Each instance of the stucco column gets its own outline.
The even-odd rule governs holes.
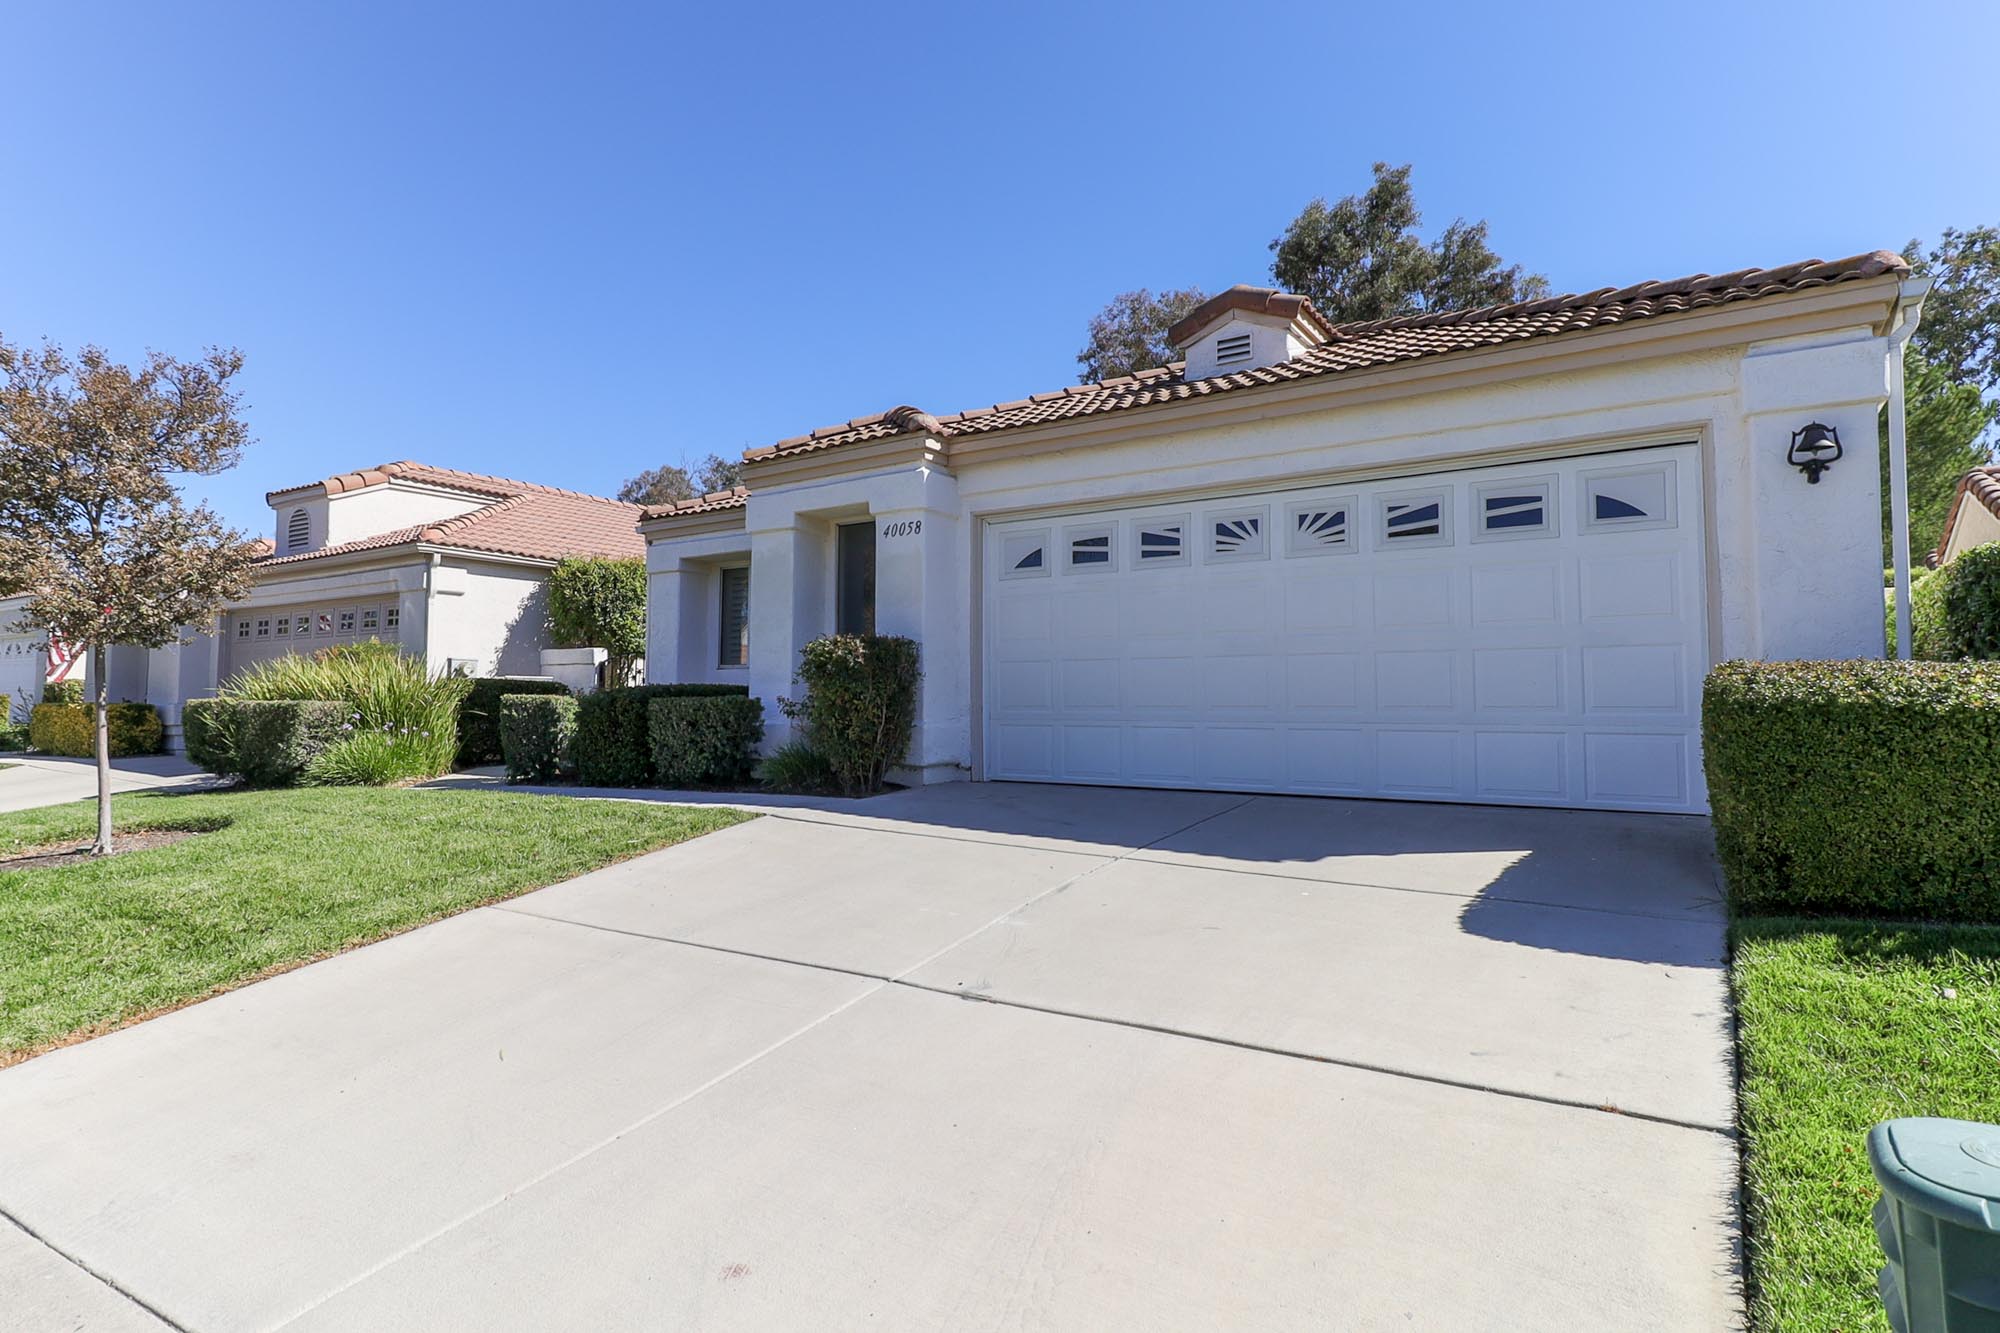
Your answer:
[[[683,617],[682,600],[688,580],[682,560],[654,546],[648,550],[647,586],[646,681],[650,684],[678,683],[682,680],[681,663]]]
[[[780,525],[757,528],[757,498],[752,496],[750,513],[751,571],[749,650],[749,682],[751,693],[765,702],[766,750],[784,744],[790,737],[790,725],[780,712],[779,699],[798,694],[794,679],[800,651],[807,642],[831,629],[828,540],[820,525],[788,515]]]
[[[967,629],[968,577],[962,563],[960,533],[962,508],[955,477],[937,468],[920,468],[901,479],[874,514],[877,541],[876,627],[879,634],[908,636],[920,642],[923,671],[915,726],[904,779],[927,783],[965,779],[970,776],[969,689]]]
[[[1830,347],[1754,346],[1743,362],[1742,393],[1745,418],[1743,473],[1718,479],[1718,488],[1739,485],[1748,491],[1755,529],[1716,532],[1717,545],[1755,543],[1737,568],[1749,574],[1755,604],[1753,655],[1771,660],[1884,656],[1878,414],[1888,395],[1888,353],[1885,339],[1866,338]],[[1843,457],[1812,484],[1786,459],[1792,433],[1815,420],[1836,429],[1843,447]]]

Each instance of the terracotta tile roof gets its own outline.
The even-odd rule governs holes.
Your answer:
[[[745,506],[750,493],[747,488],[740,485],[726,491],[713,492],[663,505],[644,508],[641,521],[728,510]]]
[[[1323,315],[1309,298],[1272,289],[1239,284],[1201,303],[1168,330],[1168,341],[1176,347],[1185,347],[1188,341],[1223,314],[1234,310],[1270,315],[1293,321],[1304,319],[1325,335],[1332,336],[1338,328]]]
[[[1963,500],[1968,494],[1996,517],[2000,517],[2000,465],[1976,468],[1962,477],[1947,516],[1939,541],[1928,562],[1934,566],[1941,562],[1951,540]]]
[[[276,556],[256,561],[258,569],[286,566],[359,552],[422,544],[467,551],[552,561],[571,556],[644,557],[645,543],[636,530],[642,507],[583,493],[401,462],[343,476],[360,477],[378,474],[428,481],[439,476],[459,479],[441,483],[500,496],[494,502],[464,514],[292,555]],[[501,485],[512,489],[503,495],[496,490]]]
[[[498,498],[502,498],[535,492],[595,499],[601,498],[574,491],[506,478],[403,460],[378,465],[267,493],[267,502],[302,491],[322,490],[329,495],[337,495],[384,484],[392,480],[401,480]]]
[[[944,438],[981,434],[1308,379],[1440,355],[1621,324],[1886,275],[1909,276],[1908,263],[1891,251],[1878,251],[1834,261],[1807,260],[1777,268],[1740,270],[1720,275],[1703,274],[1465,311],[1442,312],[1328,326],[1327,342],[1290,361],[1195,381],[1183,379],[1183,362],[1100,383],[1069,387],[1016,401],[935,418],[909,406],[822,429],[746,453],[746,460],[782,458],[900,434],[928,433]]]

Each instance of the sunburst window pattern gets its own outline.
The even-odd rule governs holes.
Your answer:
[[[1210,551],[1214,556],[1246,558],[1264,555],[1265,548],[1264,518],[1262,514],[1237,514],[1213,518],[1209,521],[1210,531]]]

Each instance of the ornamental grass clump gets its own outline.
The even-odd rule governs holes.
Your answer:
[[[344,702],[351,709],[338,741],[306,765],[301,780],[314,785],[384,785],[439,776],[450,771],[457,747],[457,713],[470,681],[428,673],[420,659],[402,654],[391,645],[371,643],[326,649],[306,657],[290,655],[248,667],[220,690],[221,697],[254,700],[315,700]]]

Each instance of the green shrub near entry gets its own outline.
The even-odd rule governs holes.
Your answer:
[[[520,694],[503,696],[498,700],[499,732],[509,782],[547,783],[570,777],[574,772],[573,745],[577,727],[578,701],[567,694]]]
[[[647,786],[654,781],[648,706],[655,698],[748,696],[747,686],[719,684],[662,684],[607,689],[587,694],[579,699],[574,749],[578,782],[587,786]]]
[[[182,724],[188,759],[198,766],[224,776],[236,776],[255,786],[279,786],[299,782],[314,763],[354,735],[353,710],[346,702],[321,700],[254,700],[219,698],[188,701],[183,707]]]
[[[493,678],[475,678],[458,709],[458,731],[456,767],[467,768],[502,762],[504,757],[500,729],[500,701],[504,696],[544,694],[568,696],[570,689],[557,680]]]
[[[913,730],[921,670],[918,644],[907,637],[835,635],[812,640],[802,649],[798,677],[807,690],[802,700],[780,700],[785,715],[803,727],[803,741],[825,759],[840,790],[850,795],[878,790],[887,771],[905,759]]]
[[[11,752],[27,750],[30,742],[28,725],[0,724],[0,752]]]
[[[761,760],[757,768],[757,778],[766,788],[777,791],[806,794],[826,794],[838,791],[838,783],[826,758],[804,741],[795,739],[779,746]]]
[[[1739,911],[1759,914],[1824,913],[1972,921],[2000,921],[2000,664],[1873,661],[1736,663],[1716,667],[1704,688],[1702,732],[1713,827],[1732,902]]]
[[[58,682],[44,683],[41,702],[74,706],[84,706],[87,701],[85,696],[83,683],[79,680],[67,680]]]
[[[762,701],[754,698],[735,696],[656,697],[649,702],[648,713],[654,780],[663,786],[730,785],[748,780],[755,765],[756,749],[764,734]]]
[[[75,757],[93,757],[96,752],[94,706],[44,702],[31,709],[28,740],[34,748],[48,754]],[[150,704],[127,702],[107,705],[108,748],[111,757],[119,758],[158,753],[165,734],[158,710]]]
[[[12,695],[5,693],[0,693],[0,728],[12,724]]]
[[[605,685],[625,688],[645,650],[647,597],[646,571],[644,558],[572,557],[559,561],[547,582],[547,619],[553,646],[560,648],[604,648],[607,653]]]

